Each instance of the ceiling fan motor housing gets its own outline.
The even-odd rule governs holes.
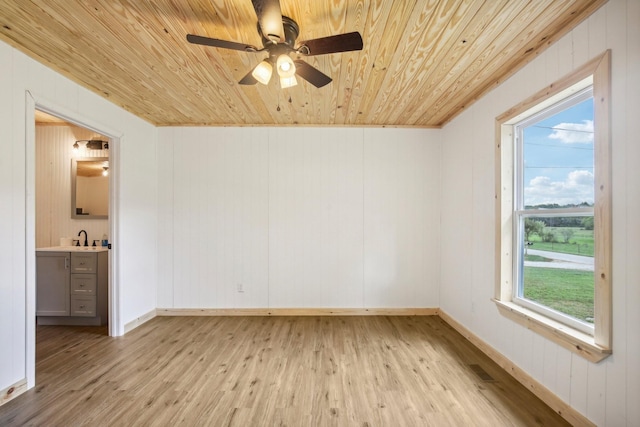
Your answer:
[[[294,49],[295,42],[299,34],[299,27],[297,23],[292,19],[283,15],[282,17],[284,33],[285,38],[284,43],[278,43],[278,45],[286,44],[289,48],[288,51],[293,51]],[[260,35],[262,39],[263,46],[268,49],[275,44],[269,38],[264,35],[258,22],[257,28]]]

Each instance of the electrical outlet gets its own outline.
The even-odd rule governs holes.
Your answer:
[[[244,292],[243,284],[242,283],[238,283],[237,286],[237,292],[242,293]]]

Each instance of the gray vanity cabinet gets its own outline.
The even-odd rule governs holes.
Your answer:
[[[36,262],[36,312],[38,324],[45,325],[105,325],[108,320],[108,253],[104,251],[81,251],[65,252],[37,251]]]
[[[69,316],[70,310],[70,253],[44,252],[38,252],[36,266],[37,289],[36,296],[36,316]]]

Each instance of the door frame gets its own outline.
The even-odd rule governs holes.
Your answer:
[[[121,316],[122,301],[121,300],[118,251],[119,233],[120,156],[120,147],[124,138],[123,133],[69,109],[27,91],[26,95],[25,156],[25,168],[26,172],[25,183],[25,207],[26,211],[25,226],[26,325],[26,346],[27,388],[35,387],[35,359],[36,347],[35,338],[36,320],[35,243],[35,181],[36,166],[35,157],[35,111],[38,110],[57,117],[77,126],[96,132],[109,138],[109,233],[111,246],[109,260],[109,336],[120,336],[124,334],[124,327]]]

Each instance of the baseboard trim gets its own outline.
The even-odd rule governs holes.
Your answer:
[[[503,355],[473,333],[442,310],[438,310],[440,316],[443,320],[506,371],[519,382],[572,425],[590,427],[596,427],[596,425],[589,420],[583,415],[570,406],[556,395]]]
[[[157,316],[421,316],[438,315],[439,310],[436,308],[368,308],[364,309],[358,308],[256,308],[241,309],[239,308],[229,309],[199,309],[159,308],[155,311]]]
[[[23,379],[19,381],[1,391],[0,406],[1,406],[8,402],[12,400],[23,393],[27,390],[27,379]]]
[[[154,309],[149,312],[125,324],[124,329],[125,334],[129,332],[150,320],[157,316],[157,309]]]

